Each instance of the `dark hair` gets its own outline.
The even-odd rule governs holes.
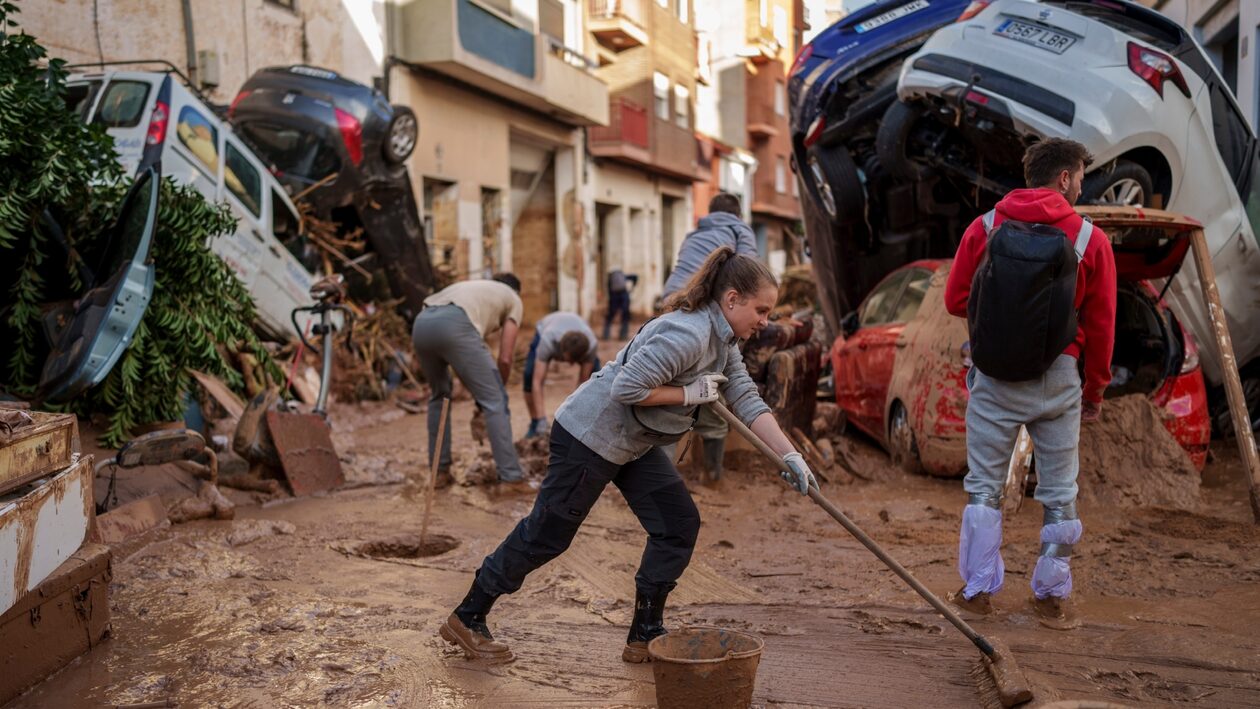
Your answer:
[[[519,294],[521,290],[521,283],[518,277],[514,274],[510,272],[499,272],[492,275],[492,280],[506,284]]]
[[[761,261],[735,252],[731,247],[724,246],[714,250],[700,268],[682,288],[670,296],[665,305],[666,312],[675,310],[694,311],[705,306],[710,300],[715,300],[728,290],[733,289],[742,296],[749,297],[766,285],[778,286],[777,280],[768,267]]]
[[[1087,169],[1094,159],[1084,145],[1074,141],[1058,138],[1051,138],[1033,144],[1026,151],[1023,157],[1024,176],[1028,188],[1044,187],[1053,184],[1063,170],[1073,172],[1082,165]]]
[[[739,197],[733,194],[726,192],[719,192],[710,200],[709,207],[709,213],[724,212],[738,216],[742,215],[741,203]]]
[[[586,358],[590,351],[590,340],[582,331],[573,330],[565,333],[560,340],[558,348],[566,361],[571,362],[580,362]]]

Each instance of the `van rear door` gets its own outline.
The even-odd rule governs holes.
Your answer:
[[[140,166],[143,156],[152,115],[160,87],[156,81],[134,75],[122,74],[111,74],[98,77],[89,75],[85,78],[88,85],[87,95],[79,95],[82,90],[81,85],[76,84],[73,90],[78,97],[86,122],[103,126],[115,141],[115,149],[126,174],[135,174]],[[159,76],[159,81],[167,77]]]

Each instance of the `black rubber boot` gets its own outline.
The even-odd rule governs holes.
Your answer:
[[[635,610],[622,658],[625,662],[640,663],[651,661],[647,650],[647,645],[650,640],[667,632],[663,624],[664,605],[671,589],[648,594],[641,591],[636,591]]]
[[[507,645],[494,639],[486,623],[487,615],[498,596],[484,592],[475,579],[464,599],[443,625],[440,631],[441,637],[448,642],[459,646],[470,659],[483,659],[495,661],[504,661],[511,660],[513,656]]]
[[[725,443],[725,438],[702,439],[704,468],[708,474],[709,480],[716,482],[722,478]]]

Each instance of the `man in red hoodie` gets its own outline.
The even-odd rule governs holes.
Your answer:
[[[990,596],[1002,587],[1000,496],[1019,427],[1026,426],[1034,444],[1038,481],[1035,498],[1044,506],[1041,553],[1032,577],[1035,610],[1050,627],[1071,627],[1064,604],[1071,591],[1070,556],[1083,531],[1075,507],[1080,423],[1098,420],[1104,390],[1110,379],[1117,292],[1114,260],[1110,242],[1101,230],[1085,224],[1072,208],[1079,196],[1085,169],[1093,160],[1083,145],[1069,140],[1049,139],[1030,146],[1023,159],[1027,188],[1010,191],[990,214],[973,221],[962,238],[944,291],[947,309],[955,316],[967,317],[969,296],[993,235],[1005,220],[1052,226],[1062,232],[1075,248],[1078,260],[1074,304],[1077,315],[1076,337],[1038,379],[1011,382],[986,375],[973,365],[968,374],[969,403],[966,416],[969,471],[963,483],[969,497],[961,527],[959,570],[965,585],[949,598],[960,607],[985,614],[991,610]]]

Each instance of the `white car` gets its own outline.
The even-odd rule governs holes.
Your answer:
[[[311,305],[310,287],[317,279],[297,256],[308,256],[300,233],[298,212],[282,187],[249,148],[203,101],[169,72],[127,71],[103,71],[69,76],[66,100],[85,122],[103,125],[114,139],[120,162],[129,175],[160,163],[162,175],[193,186],[213,202],[226,202],[238,219],[237,232],[211,240],[211,249],[231,266],[253,297],[262,331],[285,342],[296,335],[290,315],[295,308]],[[309,314],[297,318],[302,328]]]
[[[1160,206],[1203,222],[1239,363],[1253,363],[1243,371],[1252,395],[1260,394],[1260,212],[1260,163],[1256,137],[1238,108],[1233,95],[1201,48],[1180,26],[1156,12],[1123,0],[996,0],[971,19],[940,29],[919,51],[904,62],[898,86],[902,120],[880,127],[888,149],[880,157],[935,169],[995,194],[1023,184],[1019,158],[1027,144],[1046,137],[1064,137],[1083,143],[1095,158],[1086,180],[1083,201]],[[1193,267],[1176,276],[1167,298],[1201,343],[1213,351],[1216,345]],[[1222,382],[1217,357],[1202,362],[1209,381]]]

